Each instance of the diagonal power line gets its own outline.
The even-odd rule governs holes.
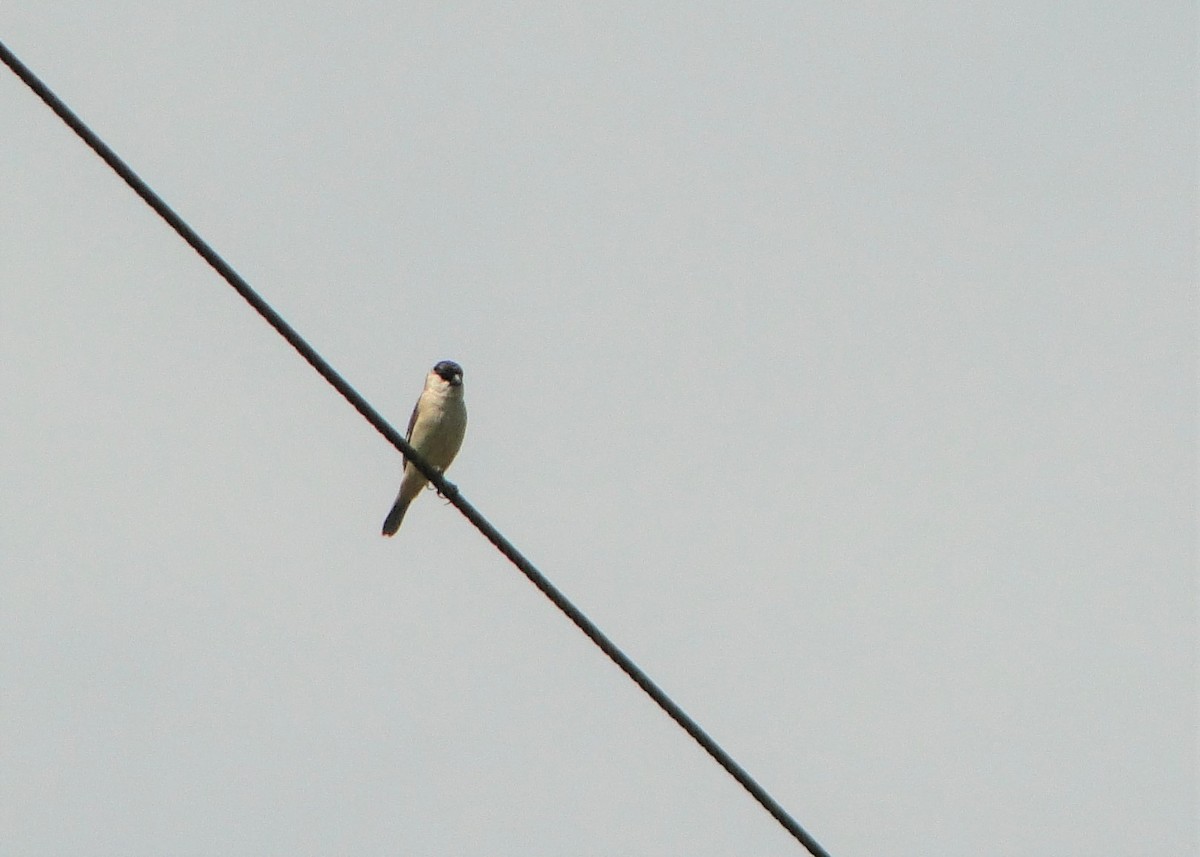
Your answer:
[[[58,97],[0,41],[0,59],[117,174],[265,320],[392,445],[406,456],[459,511],[590,639],[721,766],[814,857],[831,857],[770,794],[569,600],[449,482],[418,455],[408,442],[322,357],[255,290]]]

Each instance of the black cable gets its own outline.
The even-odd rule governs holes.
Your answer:
[[[386,439],[407,457],[456,508],[582,631],[771,814],[794,837],[815,857],[831,857],[755,780],[561,592],[458,492],[457,488],[424,461],[408,442],[329,364],[279,314],[71,110],[0,41],[0,60],[7,66],[204,259],[259,313],[262,317]]]

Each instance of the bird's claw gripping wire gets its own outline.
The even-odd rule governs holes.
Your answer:
[[[459,490],[456,485],[444,480],[445,491],[430,483],[426,484],[426,488],[430,490],[434,490],[437,494],[439,498],[443,499],[450,503],[458,496]]]

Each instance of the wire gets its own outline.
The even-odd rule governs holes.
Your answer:
[[[407,458],[461,513],[592,641],[769,812],[772,816],[815,857],[831,857],[754,778],[750,775],[564,595],[448,481],[419,456],[409,443],[321,356],[259,294],[56,95],[0,41],[0,59],[212,267],[232,287],[387,440]]]

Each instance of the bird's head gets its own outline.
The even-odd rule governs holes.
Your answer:
[[[460,365],[452,361],[444,360],[433,366],[432,374],[437,376],[452,387],[458,387],[462,385],[463,377],[463,371]]]

